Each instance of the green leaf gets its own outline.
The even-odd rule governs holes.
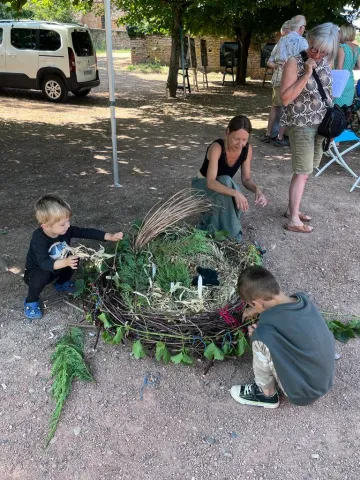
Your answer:
[[[75,291],[73,295],[74,298],[76,298],[80,296],[84,293],[86,289],[86,285],[83,279],[79,279],[75,281]]]
[[[102,334],[102,338],[104,342],[109,344],[113,344],[113,337],[108,331],[104,331]]]
[[[98,319],[102,321],[104,325],[104,328],[109,329],[107,328],[111,328],[113,324],[112,323],[108,318],[107,314],[103,312],[99,315],[98,314]]]
[[[124,327],[122,326],[118,326],[120,327],[117,327],[115,336],[111,334],[107,331],[102,332],[102,337],[105,342],[109,344],[115,345],[119,344],[122,340],[124,335]]]
[[[178,364],[182,362],[183,358],[183,353],[181,350],[181,352],[174,356],[171,356],[171,361],[176,364]]]
[[[181,352],[174,356],[171,356],[171,361],[176,364],[182,363],[187,365],[191,365],[193,364],[193,360],[192,359],[188,354],[188,349],[184,348],[181,351]]]
[[[214,234],[213,235],[214,240],[217,242],[222,242],[229,238],[229,232],[225,230],[216,230]]]
[[[210,343],[206,348],[204,352],[204,356],[209,360],[223,360],[224,358],[224,352],[221,351],[215,344],[216,343]]]
[[[187,349],[184,349],[183,354],[182,363],[189,365],[191,365],[193,364],[193,360],[187,353]]]
[[[237,357],[240,357],[250,348],[248,343],[244,335],[243,333],[243,335],[238,337],[236,348],[235,352]]]
[[[133,343],[132,352],[133,356],[137,359],[145,358],[147,356],[142,344],[140,340],[138,340]]]
[[[348,327],[349,327],[353,330],[356,335],[360,335],[360,320],[353,320],[348,323]]]
[[[229,342],[225,342],[222,347],[222,352],[223,350],[224,355],[231,355],[234,349],[232,344]]]
[[[156,360],[161,361],[161,360],[166,364],[168,364],[170,360],[171,356],[169,351],[167,348],[165,343],[160,341],[159,340],[156,344],[156,352],[155,354]]]

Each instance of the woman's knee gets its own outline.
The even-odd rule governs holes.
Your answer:
[[[226,175],[221,175],[216,178],[216,180],[225,186],[231,188],[233,188],[233,180],[230,176]]]

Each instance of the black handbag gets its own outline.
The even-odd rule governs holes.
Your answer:
[[[347,121],[343,111],[337,104],[331,107],[327,107],[326,113],[322,121],[319,125],[318,130],[318,134],[325,137],[323,144],[323,150],[327,151],[329,148],[331,140],[341,134],[345,130],[347,125]],[[327,98],[325,92],[318,75],[314,68],[312,74],[318,86],[319,92],[323,101],[326,102]],[[304,62],[309,58],[304,50],[301,54]]]

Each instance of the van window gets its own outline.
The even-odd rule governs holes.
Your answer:
[[[72,40],[74,49],[77,56],[81,57],[94,56],[94,51],[90,35],[88,31],[73,31],[72,34]]]
[[[11,28],[11,45],[18,49],[37,50],[36,39],[36,30],[32,29],[24,28]]]
[[[45,51],[54,51],[58,50],[61,46],[61,39],[60,34],[56,32],[51,30],[44,30],[40,29],[40,40],[39,42],[40,50]]]
[[[0,46],[2,44],[3,36],[3,30],[4,29],[0,28]]]

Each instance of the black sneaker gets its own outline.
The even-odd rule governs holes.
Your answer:
[[[254,383],[253,384],[237,385],[232,386],[230,392],[233,399],[242,404],[257,406],[267,408],[277,408],[279,405],[279,397],[277,392],[271,396],[265,396],[262,390]]]
[[[284,146],[289,146],[290,144],[288,139],[284,138],[281,140],[277,138],[273,139],[271,139],[270,143],[275,146],[283,147]]]
[[[260,142],[266,143],[270,143],[271,139],[271,136],[265,135],[260,139],[262,141]]]

